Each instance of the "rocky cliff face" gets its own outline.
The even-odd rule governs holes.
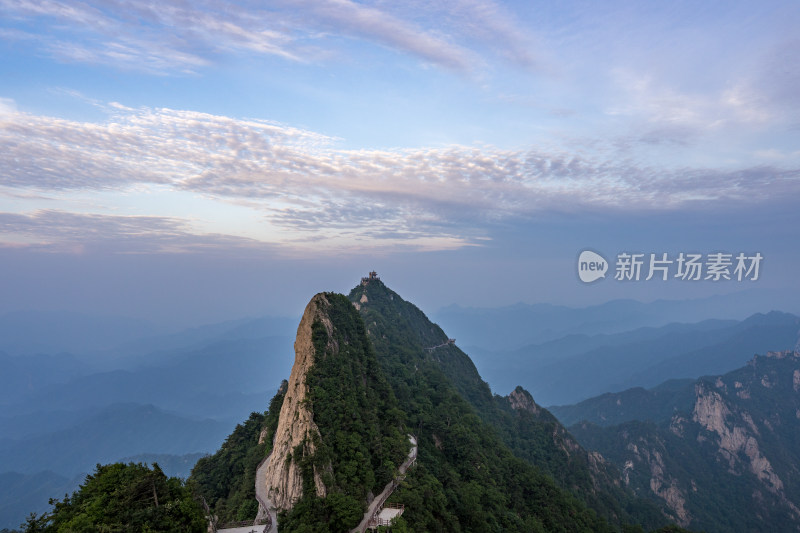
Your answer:
[[[541,409],[535,402],[529,392],[520,387],[518,387],[508,395],[508,399],[513,410],[525,410],[534,415],[538,415]]]
[[[584,446],[597,449],[621,468],[624,483],[640,494],[651,494],[664,501],[678,523],[684,526],[709,531],[800,531],[800,509],[797,504],[800,488],[797,466],[800,462],[800,423],[800,354],[791,350],[754,357],[745,367],[721,376],[701,378],[695,382],[692,408],[675,412],[669,421],[632,421],[602,429],[587,423],[570,428]]]
[[[656,433],[647,431],[631,432],[626,431],[623,436],[627,443],[624,454],[626,462],[622,466],[622,476],[624,483],[640,493],[646,493],[648,489],[665,503],[668,510],[667,514],[670,518],[683,527],[687,527],[691,523],[692,517],[687,507],[687,490],[682,486],[681,481],[672,474],[672,465],[665,464],[665,458],[669,459],[668,444]]]
[[[312,455],[315,451],[314,441],[319,439],[320,433],[313,419],[313,415],[305,401],[307,394],[306,376],[314,361],[315,349],[312,340],[312,324],[318,320],[331,333],[332,324],[325,311],[329,304],[324,294],[318,294],[308,304],[298,327],[295,345],[295,359],[279,418],[278,427],[274,438],[272,451],[266,470],[266,483],[268,495],[273,506],[280,510],[290,509],[303,495],[303,483],[302,474],[298,461],[299,457]],[[326,490],[321,478],[321,472],[314,470],[314,484],[318,496],[325,496]]]
[[[783,483],[774,471],[770,462],[762,453],[759,447],[758,440],[760,433],[748,411],[739,412],[724,401],[720,393],[710,389],[702,382],[696,386],[697,397],[692,420],[698,423],[709,432],[715,433],[718,438],[718,453],[727,462],[731,472],[737,472],[737,463],[743,463],[764,485],[766,489],[774,493],[783,493]],[[708,438],[703,434],[699,434],[698,441]],[[721,388],[726,386],[720,381],[717,386]]]

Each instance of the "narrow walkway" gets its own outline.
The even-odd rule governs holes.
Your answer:
[[[449,338],[447,341],[439,345],[434,346],[425,348],[425,350],[430,351],[432,351],[438,348],[455,344],[455,339],[453,339]]]
[[[249,526],[245,526],[232,528],[228,528],[218,529],[216,533],[263,533],[263,528],[266,526],[255,526],[251,525]]]
[[[377,513],[378,511],[404,478],[407,470],[416,460],[418,448],[416,437],[409,435],[409,439],[412,445],[412,447],[407,458],[398,469],[399,472],[397,476],[385,486],[384,490],[375,498],[366,511],[362,520],[357,527],[351,530],[350,533],[364,533],[369,523]]]
[[[268,499],[266,485],[266,469],[271,457],[271,452],[259,465],[256,472],[255,487],[256,497],[259,503],[259,509],[256,521],[269,517],[270,523],[269,527],[251,526],[247,528],[236,528],[236,530],[219,530],[220,532],[233,533],[244,533],[252,530],[265,533],[277,533],[278,527],[276,510]],[[366,511],[360,524],[349,533],[364,533],[371,519],[376,516],[379,510],[404,478],[407,470],[416,460],[418,450],[417,441],[414,436],[408,435],[412,446],[407,458],[398,469],[398,475],[386,485],[383,491],[375,498]]]
[[[277,533],[278,529],[277,520],[277,514],[275,509],[272,505],[267,495],[266,478],[266,469],[272,454],[271,452],[259,465],[257,469],[255,481],[255,487],[256,497],[259,503],[259,510],[256,519],[261,519],[269,517],[270,521],[270,525],[268,529],[263,529],[264,533]]]
[[[277,517],[276,510],[271,507],[271,503],[267,496],[266,485],[266,467],[271,457],[271,453],[261,461],[257,468],[255,483],[256,498],[259,504],[259,509],[256,518],[251,525],[233,527],[216,529],[216,533],[277,533]],[[257,522],[265,519],[269,520],[265,526],[263,523],[257,526]]]

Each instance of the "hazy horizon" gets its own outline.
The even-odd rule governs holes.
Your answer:
[[[324,411],[347,415],[333,425],[338,443],[365,443],[364,436],[345,431],[379,421],[378,413],[364,415],[363,398],[394,421],[370,435],[398,435],[371,448],[397,451],[405,433],[419,435],[423,472],[406,516],[431,512],[427,531],[450,523],[540,526],[569,507],[549,497],[541,518],[497,503],[555,492],[527,487],[550,468],[571,492],[589,479],[586,496],[623,523],[629,510],[657,516],[627,497],[637,495],[704,516],[720,530],[747,518],[749,496],[765,513],[799,495],[785,458],[800,458],[786,432],[798,422],[798,357],[763,358],[782,375],[732,375],[759,354],[793,348],[800,328],[800,2],[788,0],[697,2],[450,0],[446,2],[183,0],[0,0],[0,374],[5,380],[0,388],[0,528],[13,527],[80,483],[72,477],[101,463],[140,458],[183,473],[236,429],[224,460],[209,478],[227,498],[209,497],[213,516],[245,517],[256,503],[232,473],[269,450],[270,399],[291,372],[299,320],[310,299],[319,292],[347,293],[374,270],[389,289],[423,311],[441,330],[376,284],[358,293],[360,315],[340,298],[337,317],[350,358],[302,356],[308,364],[333,363],[318,397],[331,404],[304,419],[324,429]],[[564,430],[522,396],[503,398],[522,385],[540,405],[575,402],[618,391],[609,421],[630,417],[685,413],[679,428],[649,441],[674,442],[687,426],[686,443],[670,451],[636,442],[636,474],[623,462],[624,486],[588,446],[582,460]],[[682,388],[684,413],[667,396],[624,389],[724,374],[731,391],[715,388],[706,405],[721,417],[715,425],[693,418],[694,385]],[[305,509],[355,510],[357,491],[335,489],[338,499]],[[395,458],[363,455],[343,469],[347,478],[371,464],[390,470]],[[780,392],[782,421],[757,411],[737,419],[744,401],[773,407]],[[719,430],[725,454],[703,464],[696,455],[714,440]],[[759,480],[749,484],[727,464],[737,454]],[[474,491],[477,479],[486,479],[487,498]],[[295,406],[314,405],[309,391]],[[611,493],[597,488],[607,476]]]
[[[407,287],[400,288],[387,282],[388,286],[416,305],[431,319],[448,311],[477,312],[512,309],[518,307],[550,306],[575,310],[599,307],[617,302],[635,302],[643,304],[662,302],[705,302],[720,299],[734,299],[740,304],[736,310],[719,313],[721,318],[745,318],[753,314],[777,311],[800,315],[800,289],[793,290],[748,289],[726,293],[714,293],[702,296],[641,298],[627,297],[600,299],[583,303],[556,301],[511,301],[492,304],[492,302],[478,303],[450,302],[440,303],[428,301],[433,306],[425,306],[407,295]],[[306,303],[316,292],[303,295],[298,294],[294,303],[299,304],[296,312],[272,312],[268,310],[237,313],[234,307],[229,314],[218,314],[200,313],[166,319],[147,312],[147,307],[137,313],[130,309],[126,312],[109,312],[103,309],[59,307],[43,308],[24,307],[3,309],[0,313],[0,320],[23,317],[27,315],[57,318],[62,315],[85,318],[90,321],[121,320],[153,327],[165,334],[175,333],[183,330],[258,319],[299,319]],[[325,288],[317,292],[337,292],[347,294],[350,288]]]
[[[396,290],[428,310],[451,304],[486,306],[542,302],[580,306],[610,300],[702,297],[748,289],[797,290],[800,257],[797,208],[800,192],[800,78],[796,75],[800,5],[787,1],[653,4],[563,2],[556,5],[459,1],[448,4],[353,2],[260,5],[232,2],[137,4],[55,1],[39,5],[9,0],[0,27],[0,261],[0,313],[16,309],[58,309],[153,318],[164,323],[193,324],[261,314],[297,315],[315,291],[350,289],[368,270],[377,270]],[[605,280],[584,285],[575,273],[578,253],[589,248],[612,262],[621,253],[668,254],[674,268],[679,254],[730,254],[732,275],[738,254],[763,257],[758,280],[687,281],[670,272],[670,281],[615,281],[613,263]]]

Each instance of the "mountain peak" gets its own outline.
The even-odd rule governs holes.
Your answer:
[[[363,317],[368,334],[374,343],[379,344],[397,341],[381,337],[376,338],[373,334],[378,330],[385,330],[389,325],[387,321],[392,321],[392,329],[396,329],[398,333],[402,332],[403,342],[408,345],[412,345],[417,349],[422,348],[427,349],[442,346],[448,344],[448,337],[440,327],[432,323],[424,313],[412,303],[403,299],[400,295],[393,291],[382,281],[377,276],[373,278],[362,278],[362,282],[351,290],[347,297]]]
[[[393,293],[380,278],[375,271],[369,273],[369,275],[361,278],[361,282],[357,286],[353,288],[350,294],[356,293],[363,294],[376,294],[388,292]]]
[[[361,284],[365,286],[371,282],[378,281],[380,280],[379,276],[378,276],[376,271],[372,271],[368,273],[368,276],[364,277],[361,278]]]
[[[295,360],[281,408],[271,454],[266,461],[264,478],[269,505],[288,512],[280,525],[290,531],[299,524],[307,525],[324,515],[332,531],[348,530],[357,524],[371,493],[376,495],[392,477],[396,466],[402,462],[409,449],[407,433],[392,390],[380,368],[360,315],[346,296],[335,293],[321,293],[314,296],[306,307],[298,329],[295,344]],[[373,278],[369,285],[380,282]]]
[[[308,392],[306,377],[314,361],[315,349],[313,341],[313,324],[322,324],[329,332],[333,327],[326,311],[330,304],[325,294],[316,294],[307,305],[297,331],[295,343],[295,360],[288,382],[270,457],[266,466],[266,481],[267,493],[272,503],[277,509],[284,510],[288,509],[303,496],[303,481],[300,462],[291,460],[293,455],[302,450],[303,455],[312,455],[315,450],[314,441],[319,439],[320,432],[313,419],[313,415],[306,400]],[[327,493],[319,471],[314,471],[313,478],[316,494],[321,497]]]
[[[524,410],[537,415],[541,409],[535,402],[531,394],[521,386],[517,386],[509,395],[509,401],[513,410]]]

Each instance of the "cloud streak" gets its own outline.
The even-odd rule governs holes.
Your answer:
[[[162,190],[196,194],[235,206],[244,206],[259,213],[268,226],[293,237],[288,246],[347,237],[367,247],[398,242],[427,249],[454,248],[479,241],[488,222],[554,211],[571,212],[589,209],[613,213],[650,210],[687,210],[767,203],[800,194],[800,169],[763,166],[728,170],[693,168],[656,168],[601,157],[531,148],[524,150],[461,146],[383,150],[337,150],[337,140],[317,133],[266,121],[238,119],[188,111],[110,106],[114,113],[105,123],[86,123],[16,112],[8,101],[0,120],[0,184],[8,193],[29,194],[70,191],[74,194],[95,191],[123,192],[139,186],[157,186]],[[108,234],[133,236],[137,224],[146,224],[155,233],[167,235],[202,234],[190,222],[162,219],[108,219],[101,217],[89,225],[114,223]],[[44,211],[6,220],[6,224],[37,221],[36,227],[75,228],[81,224],[57,219],[53,211]],[[58,232],[46,235],[47,239],[71,239]],[[20,226],[6,231],[24,233]]]
[[[389,6],[341,0],[310,0],[263,3],[259,2],[210,0],[187,3],[178,1],[153,2],[145,0],[129,2],[87,0],[83,2],[14,0],[0,0],[0,8],[17,27],[0,27],[0,38],[32,41],[33,36],[43,52],[61,60],[104,65],[159,74],[196,71],[214,62],[223,54],[251,54],[276,57],[293,62],[307,62],[330,56],[328,50],[338,47],[337,39],[354,39],[382,46],[449,70],[468,72],[481,62],[479,50],[472,41],[487,44],[501,56],[519,64],[530,65],[532,60],[522,31],[494,4],[482,6],[470,1],[458,2],[452,7],[459,15],[461,25],[450,25],[445,29],[434,21],[423,26],[418,23],[418,11],[397,5]],[[428,12],[433,7],[419,5]]]
[[[31,213],[0,213],[0,234],[6,237],[0,241],[0,247],[20,247],[47,252],[79,254],[99,250],[130,254],[145,253],[187,253],[232,248],[269,249],[264,243],[239,237],[217,234],[197,235],[185,220],[170,217],[102,215],[98,214],[80,214],[57,210],[38,210]]]

